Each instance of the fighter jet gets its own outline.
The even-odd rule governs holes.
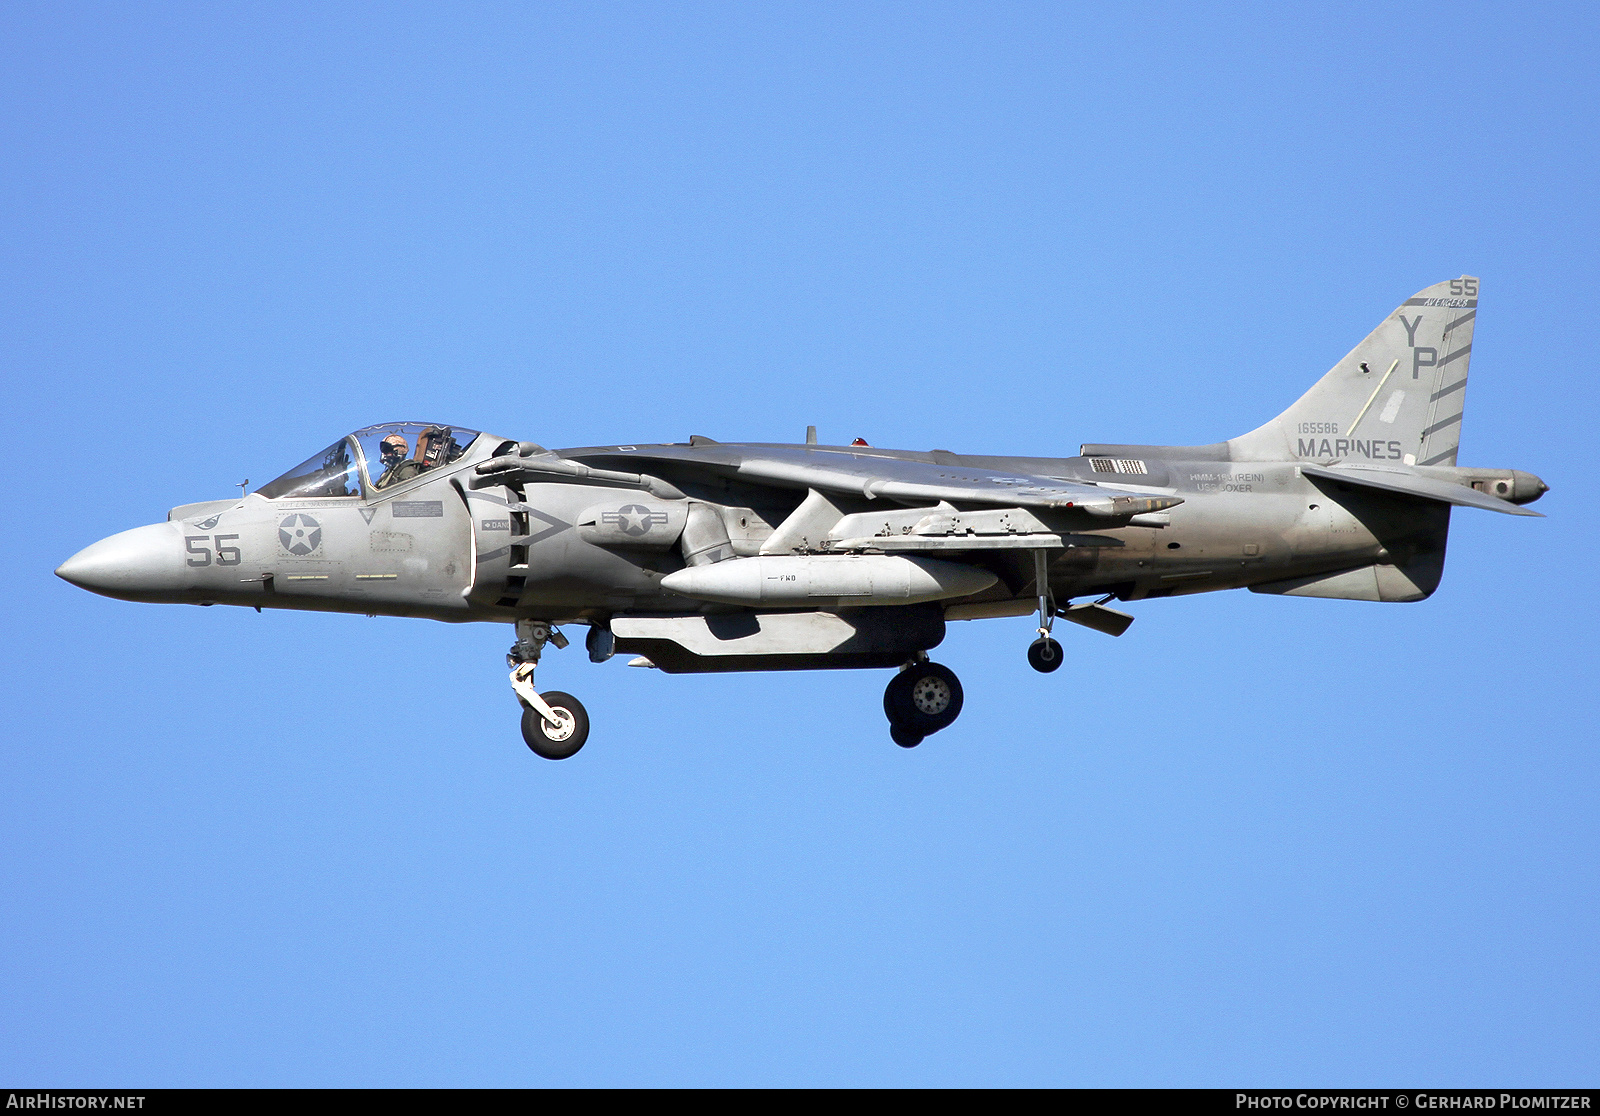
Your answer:
[[[954,672],[928,658],[953,621],[1037,615],[1028,663],[1045,673],[1062,666],[1056,619],[1119,637],[1134,618],[1109,604],[1236,588],[1270,594],[1386,602],[1423,601],[1440,584],[1453,505],[1521,515],[1548,487],[1527,471],[1456,465],[1480,281],[1466,275],[1425,289],[1402,304],[1280,416],[1242,436],[1203,446],[1085,444],[1071,458],[1002,457],[817,444],[813,426],[804,444],[735,443],[694,436],[687,443],[606,445],[561,450],[448,424],[403,422],[372,426],[343,437],[254,493],[173,507],[165,521],[109,536],[66,560],[56,574],[92,592],[126,600],[359,613],[515,625],[508,663],[528,748],[549,760],[573,756],[589,737],[589,714],[573,695],[534,689],[534,670],[547,644],[569,645],[561,626],[586,626],[588,658],[601,663],[619,652],[669,673],[855,668],[894,670],[882,700],[894,742],[908,749],[953,723],[964,692]]]

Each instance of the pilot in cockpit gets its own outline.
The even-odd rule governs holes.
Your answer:
[[[374,488],[381,489],[409,480],[425,471],[424,463],[407,458],[409,446],[406,439],[398,434],[392,434],[383,438],[380,444],[380,463],[384,470],[374,484]]]

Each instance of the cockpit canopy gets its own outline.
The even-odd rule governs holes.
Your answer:
[[[354,432],[256,491],[267,499],[294,498],[359,497],[365,491],[372,493],[399,486],[434,468],[454,462],[465,454],[480,432],[432,423],[402,423],[379,424]]]

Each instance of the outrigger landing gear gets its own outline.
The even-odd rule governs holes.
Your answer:
[[[916,747],[928,735],[947,727],[956,720],[962,708],[963,694],[959,680],[949,668],[920,657],[904,666],[886,688],[884,696],[884,710],[890,722],[890,734],[895,743],[904,748]]]
[[[1049,589],[1047,552],[1043,548],[1034,550],[1035,582],[1039,618],[1038,637],[1030,646],[1027,653],[1028,662],[1036,670],[1043,673],[1053,672],[1063,664],[1063,652],[1061,646],[1052,636],[1053,624],[1056,614],[1055,600]]]
[[[557,690],[541,695],[533,688],[533,675],[546,642],[554,642],[558,649],[568,646],[568,640],[545,621],[519,620],[516,625],[517,639],[508,653],[506,662],[512,667],[510,678],[512,688],[524,710],[521,724],[523,737],[530,750],[543,758],[555,760],[569,758],[582,748],[589,731],[589,719],[585,708],[575,697]]]

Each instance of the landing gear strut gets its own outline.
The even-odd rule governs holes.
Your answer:
[[[537,755],[552,760],[569,758],[583,747],[589,732],[589,718],[583,705],[569,694],[553,690],[541,695],[533,687],[533,675],[546,642],[553,642],[559,649],[568,646],[568,640],[545,621],[519,620],[516,625],[517,639],[508,653],[506,662],[512,667],[510,678],[512,688],[524,710],[521,725],[525,743]]]
[[[927,736],[949,726],[959,715],[963,702],[963,692],[958,678],[948,667],[919,658],[906,665],[887,686],[884,696],[884,710],[890,722],[890,734],[895,743],[905,748],[915,747]]]
[[[1053,624],[1056,614],[1055,602],[1049,587],[1047,553],[1043,548],[1034,550],[1035,582],[1039,618],[1038,637],[1030,646],[1027,653],[1028,662],[1036,670],[1043,673],[1053,672],[1063,664],[1063,652],[1061,646],[1052,636]]]

